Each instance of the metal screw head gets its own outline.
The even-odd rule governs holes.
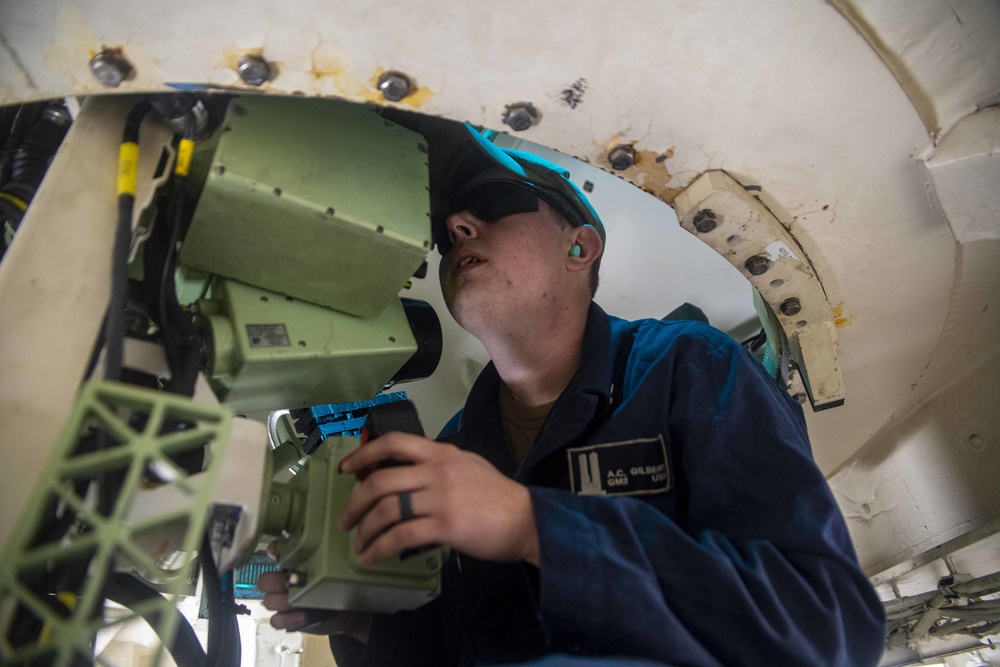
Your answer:
[[[987,449],[989,444],[986,436],[983,432],[976,430],[970,432],[967,438],[967,445],[971,451],[977,454],[981,454],[988,450]]]
[[[301,586],[305,585],[306,581],[306,577],[304,573],[299,572],[295,571],[289,571],[286,576],[286,581],[289,586]]]
[[[526,130],[530,128],[538,114],[536,109],[529,103],[518,103],[506,106],[503,121],[506,124],[513,130],[518,132]]]
[[[261,86],[271,79],[271,69],[269,64],[263,57],[253,54],[246,54],[239,59],[237,66],[237,72],[244,83],[256,87]]]
[[[801,304],[799,299],[794,297],[788,299],[781,304],[780,309],[783,314],[790,317],[798,314],[801,310]]]
[[[764,274],[769,269],[770,263],[767,258],[759,255],[751,257],[746,263],[745,266],[749,273],[754,276],[758,276]]]
[[[609,152],[608,157],[610,163],[613,169],[618,170],[624,170],[634,165],[635,161],[635,151],[631,146],[625,145],[618,145]]]
[[[711,209],[702,209],[695,214],[693,224],[696,230],[700,233],[707,233],[715,229],[718,223],[716,214]]]
[[[437,559],[433,557],[427,557],[425,564],[428,570],[433,570],[437,569],[438,565]]]
[[[273,493],[269,495],[269,500],[270,504],[275,505],[279,505],[282,501],[281,496],[277,493]]]
[[[90,70],[97,80],[103,85],[109,87],[118,87],[128,76],[132,69],[131,65],[118,51],[106,50],[94,56],[90,61]]]
[[[409,94],[411,86],[410,80],[406,75],[396,71],[390,71],[385,73],[378,79],[377,86],[386,100],[397,102],[402,100]]]
[[[807,400],[807,395],[804,393],[798,393],[792,396],[793,399],[800,404],[804,404]]]

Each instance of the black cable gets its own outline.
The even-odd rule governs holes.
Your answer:
[[[201,340],[193,324],[190,314],[182,308],[177,298],[175,281],[176,253],[181,229],[183,225],[187,170],[179,148],[178,162],[173,178],[173,189],[167,217],[170,222],[170,234],[160,278],[158,298],[160,324],[164,331],[164,342],[168,361],[171,371],[171,379],[166,388],[172,392],[188,396],[193,395],[201,360]],[[191,145],[194,128],[191,123],[186,123],[182,144],[186,142]]]
[[[208,635],[208,649],[204,667],[232,667],[239,665],[241,649],[234,602],[231,588],[228,595],[224,594],[222,583],[214,561],[208,531],[206,531],[199,556],[201,563],[205,599],[208,607],[209,630]]]
[[[178,626],[172,643],[165,645],[179,667],[203,667],[206,663],[206,655],[189,621],[174,609],[178,616]],[[131,609],[141,603],[161,596],[161,594],[135,577],[126,573],[116,572],[111,574],[106,589],[106,598]],[[150,611],[140,615],[163,640],[161,632],[161,614],[157,611]]]
[[[15,115],[10,123],[9,131],[6,135],[3,147],[0,151],[0,184],[6,184],[11,174],[11,165],[18,149],[22,144],[31,128],[41,119],[46,104],[42,102],[36,102],[22,105],[16,109],[8,108]]]
[[[137,156],[127,157],[128,146],[137,147],[141,122],[152,106],[144,100],[136,104],[128,115],[123,134],[119,177],[118,216],[112,262],[112,292],[106,320],[105,338],[107,342],[106,357],[106,379],[120,382],[122,371],[122,357],[124,330],[124,310],[126,305],[128,260],[132,229],[132,216],[135,198],[135,172]]]
[[[751,351],[754,351],[767,340],[766,329],[762,329],[740,343],[745,347],[749,347]]]
[[[61,102],[53,102],[46,105],[26,105],[20,109],[13,121],[5,149],[0,157],[0,260],[4,255],[8,246],[6,240],[7,226],[16,231],[48,168],[50,160],[62,142],[72,121],[69,113]]]

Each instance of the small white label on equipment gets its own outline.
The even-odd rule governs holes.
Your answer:
[[[781,241],[776,241],[769,245],[764,249],[763,254],[771,261],[775,261],[783,257],[792,259],[798,261],[798,257]]]

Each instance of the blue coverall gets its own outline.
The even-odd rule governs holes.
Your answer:
[[[445,568],[441,598],[416,611],[376,617],[367,648],[344,636],[330,640],[341,667],[496,664],[540,659],[540,664],[628,664],[730,667],[738,665],[863,667],[877,664],[883,649],[885,620],[881,604],[859,566],[842,516],[812,456],[801,407],[774,383],[740,345],[718,331],[696,322],[626,321],[609,316],[593,303],[588,316],[580,369],[553,407],[522,465],[516,468],[504,441],[497,401],[500,379],[492,363],[479,376],[462,411],[449,423],[440,439],[481,454],[502,472],[530,487],[539,535],[541,565],[481,562],[458,553]],[[607,656],[596,663],[582,656]]]

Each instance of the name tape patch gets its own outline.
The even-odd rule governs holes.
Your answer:
[[[634,496],[652,493],[663,493],[670,490],[670,466],[667,461],[667,447],[662,434],[655,437],[570,448],[565,451],[569,461],[570,488],[575,493],[586,496]]]
[[[636,495],[662,493],[670,490],[671,478],[665,444],[662,434],[657,437],[594,445],[567,449],[571,488],[573,492],[582,495]]]

